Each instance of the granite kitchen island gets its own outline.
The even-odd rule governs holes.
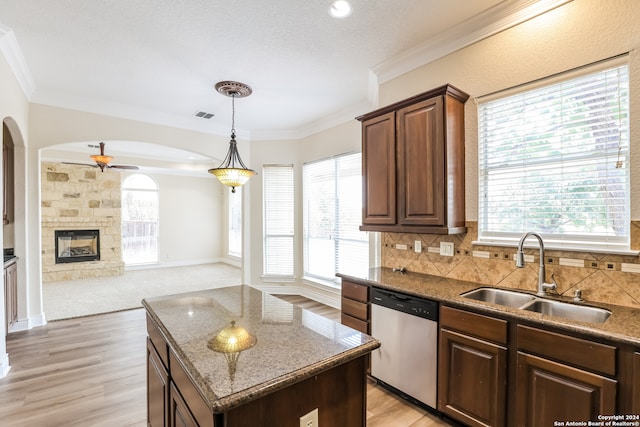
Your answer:
[[[148,343],[147,379],[148,421],[150,426],[284,426],[299,426],[301,417],[317,411],[319,426],[366,426],[366,381],[367,355],[381,344],[369,336],[245,285],[224,288],[146,299],[142,302],[147,312]]]

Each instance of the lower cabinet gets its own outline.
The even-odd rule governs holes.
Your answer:
[[[615,378],[617,373],[617,347],[522,325],[518,325],[516,339],[517,345],[516,398],[516,425],[523,426],[554,425],[554,421],[571,420],[598,421],[598,415],[613,415],[617,413],[617,382]]]
[[[169,427],[198,427],[198,424],[193,417],[187,405],[173,383],[170,384],[170,414]]]
[[[147,339],[147,346],[147,418],[149,427],[164,427],[168,426],[169,384],[169,375],[167,370],[150,339]]]
[[[559,420],[598,420],[598,415],[616,415],[616,381],[597,374],[529,354],[519,352],[518,356],[516,413],[518,426],[552,426]]]
[[[6,315],[5,324],[5,337],[11,328],[17,321],[18,316],[17,309],[18,302],[17,291],[17,264],[14,262],[4,268],[4,281],[5,303],[5,311]]]
[[[450,417],[467,425],[474,426],[505,426],[506,406],[507,351],[506,345],[508,322],[448,307],[442,307],[440,314],[441,325],[439,351],[438,409]]]
[[[636,414],[640,411],[640,354],[636,348],[577,333],[568,333],[549,327],[532,326],[519,319],[506,320],[461,309],[441,305],[440,322],[438,385],[438,410],[467,426],[512,426],[523,427],[552,426],[559,422],[571,421],[598,422],[601,415]]]

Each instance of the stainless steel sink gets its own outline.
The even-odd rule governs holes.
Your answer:
[[[540,299],[535,300],[521,307],[522,309],[539,313],[583,322],[594,323],[604,323],[612,313],[608,310],[595,307],[585,306],[567,303],[559,301]]]
[[[604,323],[612,313],[608,310],[589,306],[573,304],[560,301],[544,299],[533,295],[521,292],[487,287],[483,287],[461,294],[461,296],[466,298],[530,311],[552,316],[578,321],[590,323]]]
[[[461,295],[462,296],[471,299],[516,308],[518,308],[535,299],[535,296],[521,292],[492,288],[479,288]]]

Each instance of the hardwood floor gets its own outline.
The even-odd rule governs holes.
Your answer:
[[[43,327],[8,335],[7,346],[12,367],[8,376],[0,380],[0,425],[13,427],[86,426],[122,427],[127,426],[146,426],[146,327],[144,309],[132,310],[51,322]],[[450,425],[437,417],[394,396],[373,383],[369,383],[367,420],[370,427],[429,427]],[[320,304],[293,298],[285,298],[316,312],[331,317],[338,311]]]

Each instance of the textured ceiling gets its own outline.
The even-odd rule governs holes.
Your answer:
[[[282,135],[298,136],[329,117],[343,114],[340,120],[345,121],[370,108],[369,71],[420,45],[467,24],[469,29],[487,22],[486,17],[511,5],[536,3],[531,0],[352,0],[354,11],[347,19],[335,19],[328,15],[329,0],[134,0],[0,0],[0,23],[14,33],[34,82],[31,101],[224,134],[230,130],[230,100],[216,93],[212,87],[219,80],[239,80],[252,86],[254,95],[237,101],[236,125],[239,131],[250,132],[251,138]],[[193,117],[196,111],[212,112],[216,115],[210,121]]]

